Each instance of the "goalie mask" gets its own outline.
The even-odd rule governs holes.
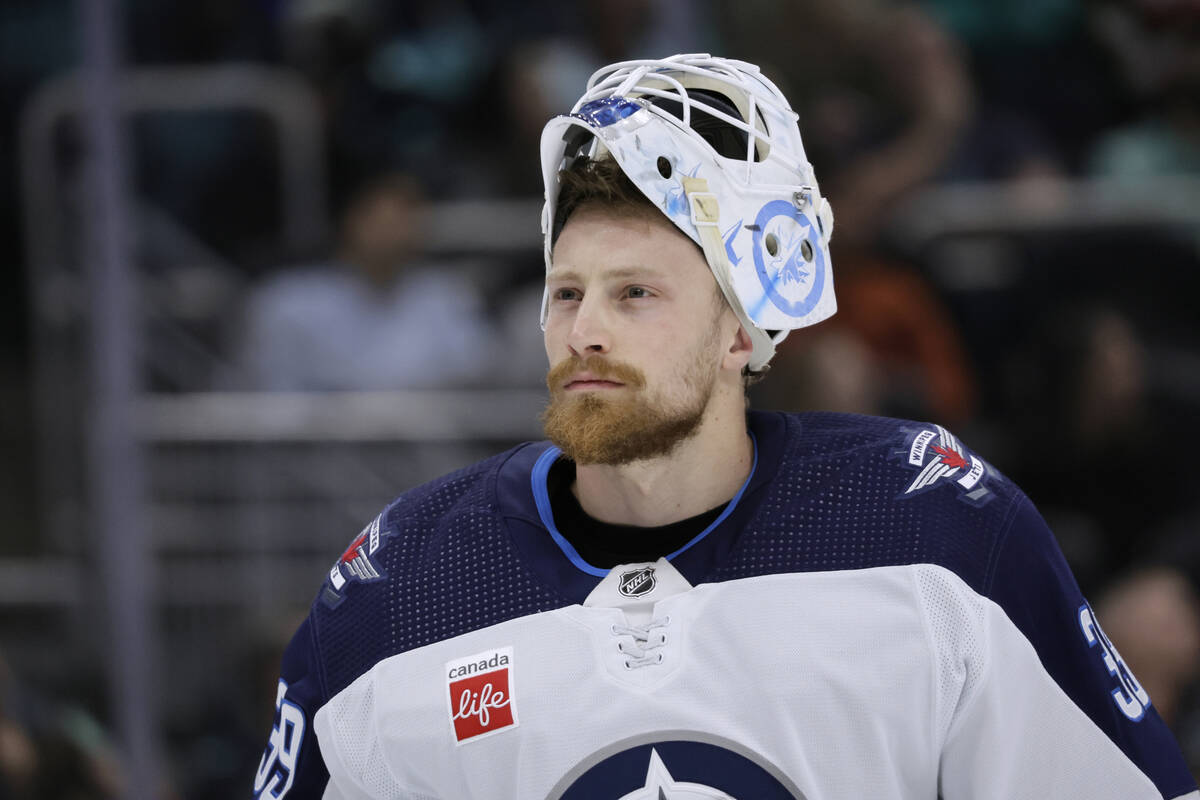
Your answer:
[[[570,114],[552,119],[541,134],[541,156],[546,200],[542,216],[546,266],[550,270],[552,244],[562,223],[554,219],[559,190],[558,173],[584,159],[614,158],[622,171],[675,225],[700,246],[722,292],[754,343],[749,369],[761,370],[789,330],[813,325],[836,311],[828,246],[833,226],[832,211],[819,189],[803,147],[795,114],[777,88],[750,63],[701,55],[678,55],[665,59],[619,62],[595,72]],[[544,326],[549,307],[544,297],[541,320]]]

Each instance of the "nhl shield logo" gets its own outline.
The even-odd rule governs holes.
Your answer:
[[[657,583],[654,566],[648,566],[622,573],[618,585],[618,590],[621,595],[632,598],[643,596],[653,591]]]

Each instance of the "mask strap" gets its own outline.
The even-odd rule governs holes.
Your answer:
[[[759,370],[769,362],[775,351],[775,344],[767,334],[750,320],[731,284],[730,269],[719,225],[719,205],[716,194],[708,191],[707,179],[702,178],[682,176],[683,191],[688,198],[691,220],[698,233],[702,249],[721,290],[742,325],[750,336],[753,346],[751,358],[748,365],[751,370]]]

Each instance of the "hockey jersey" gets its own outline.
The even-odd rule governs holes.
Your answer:
[[[1082,596],[1051,534],[1029,500],[1005,477],[938,425],[847,415],[750,413],[755,458],[750,477],[713,523],[688,543],[654,562],[600,569],[582,560],[556,526],[545,480],[560,452],[549,443],[530,443],[403,494],[366,528],[336,562],[284,657],[273,728],[255,779],[254,797],[293,800],[586,798],[897,799],[1200,798],[1172,737]]]

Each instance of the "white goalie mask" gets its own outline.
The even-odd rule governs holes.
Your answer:
[[[595,72],[569,115],[555,117],[545,126],[540,143],[545,199],[542,221],[547,272],[556,231],[555,211],[559,192],[558,173],[582,159],[614,158],[623,172],[673,223],[701,247],[717,283],[754,343],[749,368],[757,371],[768,363],[778,342],[791,330],[820,322],[836,312],[829,249],[833,225],[832,209],[820,192],[802,143],[796,116],[779,90],[750,63],[697,54],[616,63]],[[541,307],[543,328],[548,311],[548,296]]]

